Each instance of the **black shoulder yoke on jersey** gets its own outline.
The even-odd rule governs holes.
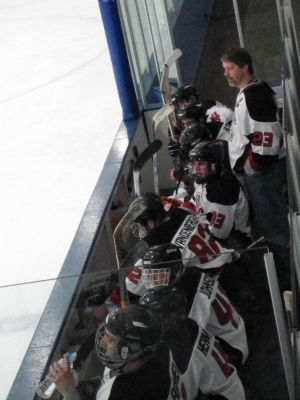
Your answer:
[[[244,93],[247,107],[251,118],[256,121],[263,122],[277,122],[277,111],[278,111],[276,103],[274,100],[275,93],[272,89],[267,83],[263,82],[258,82],[260,83],[249,85],[244,89]]]
[[[172,352],[175,363],[179,370],[182,375],[185,373],[188,368],[193,352],[195,346],[195,342],[199,331],[199,327],[197,323],[193,320],[187,317],[181,324],[179,327],[168,334],[166,334],[165,344],[169,347]]]
[[[178,208],[172,212],[169,220],[163,223],[156,228],[147,236],[143,239],[150,247],[166,243],[170,243],[182,224],[185,219],[190,213],[186,210]]]
[[[222,205],[228,206],[236,204],[238,201],[241,186],[237,178],[230,172],[226,171],[220,175],[215,176],[208,180],[206,188],[207,194],[206,196],[208,201]]]
[[[207,121],[206,119],[205,126],[210,132],[214,140],[217,138],[221,128],[223,126],[223,122],[213,121]]]
[[[195,296],[197,292],[200,280],[203,273],[200,268],[196,267],[187,267],[184,274],[180,279],[175,285],[177,287],[182,290],[185,296],[187,303],[187,313],[189,314],[193,304]]]
[[[165,346],[161,346],[161,348],[157,351],[157,355],[153,358],[141,368],[132,373],[118,375],[112,385],[110,394],[108,400],[155,400],[167,400],[170,391],[171,381],[169,370],[169,351]]]

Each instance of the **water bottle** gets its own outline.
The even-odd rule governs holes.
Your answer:
[[[43,399],[47,399],[51,397],[56,387],[55,383],[52,382],[46,378],[41,382],[39,383],[36,389],[36,393]],[[71,367],[72,368],[77,355],[77,353],[66,353],[70,361]],[[59,366],[65,367],[65,362],[63,358],[58,361]]]

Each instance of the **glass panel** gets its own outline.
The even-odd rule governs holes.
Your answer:
[[[11,363],[15,368],[19,365],[39,319],[48,295],[53,286],[52,295],[39,324],[30,348],[35,350],[34,360],[31,356],[32,371],[25,371],[33,375],[23,383],[25,389],[26,381],[31,388],[36,385],[46,367],[49,354],[53,354],[51,362],[60,359],[66,351],[78,353],[73,367],[77,370],[81,389],[91,388],[91,381],[97,390],[105,367],[99,361],[94,346],[95,332],[105,319],[108,312],[120,306],[120,283],[125,281],[124,269],[91,274],[86,274],[80,277],[67,277],[54,281],[40,282],[0,288],[1,304],[9,304],[9,308],[1,306],[1,343],[5,343],[5,350],[1,345],[1,360],[15,360]],[[263,259],[266,248],[244,252],[236,262],[223,270],[220,280],[227,293],[228,298],[233,301],[238,312],[243,318],[248,339],[249,357],[243,367],[238,370],[247,395],[252,400],[261,400],[262,394],[269,393],[273,400],[287,398],[286,384],[270,296]],[[225,293],[212,290],[213,280],[207,276],[203,281],[197,268],[192,269],[188,267],[177,286],[185,291],[187,298],[194,298],[199,292],[202,300],[196,303],[198,312],[192,315],[191,303],[187,302],[193,319],[203,318],[202,310],[203,304],[210,304],[210,313],[214,313],[221,326],[240,324],[234,315],[230,303],[221,298]],[[13,378],[8,376],[7,363],[1,365],[2,382],[1,391],[8,390]],[[186,355],[186,348],[181,338],[175,340],[179,354]],[[136,282],[140,277],[136,269],[129,276],[131,282]],[[237,362],[229,348],[221,341],[232,362]],[[130,303],[139,302],[139,296],[130,295]],[[164,340],[168,341],[177,329],[168,332]],[[75,295],[72,307],[67,311],[75,288]],[[59,399],[57,390],[52,398]],[[65,321],[62,331],[60,327],[61,321]],[[50,350],[58,342],[54,352]],[[161,272],[156,278],[163,279]],[[195,274],[193,279],[187,274]],[[276,381],[276,385],[269,384]]]
[[[172,38],[172,33],[170,33],[163,0],[148,0],[144,2],[133,0],[125,0],[120,3],[120,10],[122,19],[133,72],[136,89],[141,108],[155,105],[162,104],[161,95],[159,89],[159,72],[165,59],[173,52]],[[170,22],[172,27],[174,26],[183,1],[174,2],[170,0],[167,4]],[[178,83],[177,71],[174,65],[170,69],[170,78],[176,87]]]
[[[40,319],[42,313],[55,283],[55,281],[46,281],[44,282],[37,282],[4,287],[0,287],[0,338],[1,348],[0,353],[1,357],[0,366],[1,383],[0,388],[0,398],[5,399],[8,393],[28,347]]]

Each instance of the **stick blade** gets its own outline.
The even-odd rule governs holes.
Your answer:
[[[173,63],[179,59],[182,54],[182,51],[178,48],[177,47],[167,59],[166,59],[164,64],[162,68],[161,69],[161,73],[162,71],[164,66],[167,66],[169,68]]]
[[[153,121],[155,122],[156,126],[164,119],[170,115],[174,110],[175,108],[173,104],[165,104],[153,117]]]
[[[136,160],[133,167],[133,172],[135,172],[139,171],[152,156],[161,148],[163,144],[161,140],[157,139],[156,139],[142,152]]]

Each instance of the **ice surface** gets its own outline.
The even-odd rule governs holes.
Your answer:
[[[99,176],[107,155],[122,119],[122,114],[97,0],[40,0],[36,1],[14,0],[2,0],[0,6],[0,118],[1,124],[0,173],[0,238],[1,242],[0,261],[0,286],[57,277],[82,216]],[[1,296],[0,309],[0,374],[1,378],[0,399],[5,399],[18,369],[51,290],[51,283],[45,291],[45,285],[36,285],[36,290],[42,289],[39,296],[39,304],[30,304],[30,297],[26,303],[26,319],[18,320],[18,305],[23,300],[15,301],[8,296],[17,296],[20,291],[11,289],[9,295]],[[19,312],[24,315],[24,309],[19,306]],[[5,363],[10,359],[10,369]]]

